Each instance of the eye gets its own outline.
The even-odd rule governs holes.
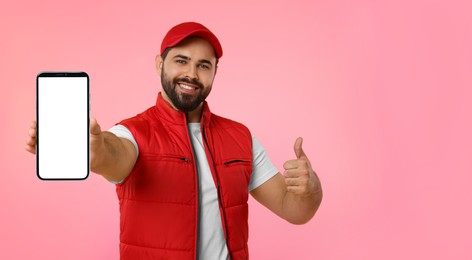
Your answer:
[[[178,59],[174,61],[177,63],[182,64],[186,64],[186,61],[181,59]]]
[[[207,65],[205,64],[200,64],[197,66],[201,69],[207,70],[211,68]]]

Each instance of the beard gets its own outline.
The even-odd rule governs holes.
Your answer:
[[[163,68],[161,75],[161,80],[162,88],[169,98],[174,106],[179,110],[186,113],[190,112],[196,109],[206,98],[209,94],[212,86],[210,85],[206,87],[201,83],[199,81],[190,79],[185,77],[176,78],[172,79],[168,77]],[[177,89],[179,87],[177,82],[182,82],[191,84],[195,85],[199,87],[194,95],[190,95],[186,93],[179,93]]]

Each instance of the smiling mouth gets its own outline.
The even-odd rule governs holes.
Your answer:
[[[187,91],[192,91],[192,92],[197,90],[198,88],[199,90],[199,87],[192,84],[184,83],[177,83],[177,85],[178,85],[180,89]]]

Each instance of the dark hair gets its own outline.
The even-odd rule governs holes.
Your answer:
[[[169,52],[171,48],[169,47],[165,49],[165,50],[161,55],[163,61],[164,61],[168,54],[168,52]]]

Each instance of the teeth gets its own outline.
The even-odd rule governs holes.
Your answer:
[[[185,89],[190,90],[192,90],[195,89],[187,85],[181,84],[179,84],[179,86]]]

